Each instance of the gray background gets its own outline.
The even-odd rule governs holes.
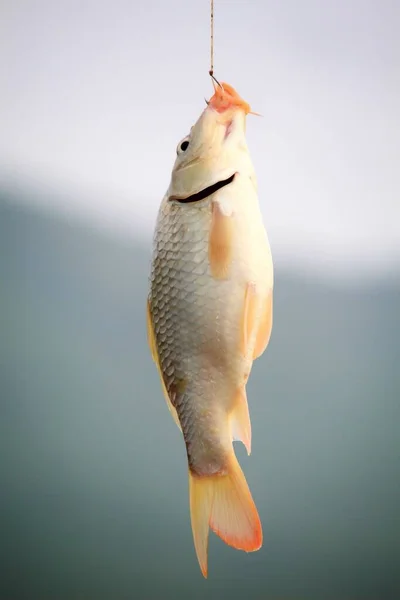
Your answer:
[[[240,443],[235,446],[259,509],[264,528],[264,547],[257,553],[248,555],[233,550],[211,535],[209,581],[203,581],[194,552],[189,517],[186,453],[180,433],[170,416],[146,345],[145,306],[150,248],[105,237],[76,224],[16,207],[9,194],[0,199],[0,310],[2,335],[0,345],[0,455],[1,459],[0,540],[3,598],[71,599],[174,598],[353,598],[396,599],[400,592],[399,558],[400,554],[399,417],[400,376],[398,366],[400,325],[398,315],[400,295],[399,281],[379,280],[358,286],[328,284],[297,270],[291,271],[277,263],[274,330],[268,351],[255,365],[247,388],[253,427],[253,452],[249,459]]]
[[[197,564],[190,529],[186,459],[182,439],[168,412],[148,349],[145,331],[145,304],[154,217],[169,180],[175,147],[204,106],[203,95],[208,96],[208,2],[14,2],[1,3],[0,70],[0,575],[0,600],[115,600],[135,598],[390,599],[400,598],[399,371],[400,300],[399,195],[399,91],[398,2],[216,2],[216,75],[236,86],[264,119],[248,118],[248,139],[259,180],[261,205],[270,236],[276,266],[275,317],[272,340],[266,354],[256,362],[247,388],[253,427],[253,452],[249,459],[240,443],[234,445],[258,506],[264,529],[264,546],[258,553],[247,555],[226,547],[215,535],[210,536],[209,580],[203,580]]]

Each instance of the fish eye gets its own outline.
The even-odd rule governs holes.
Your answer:
[[[177,154],[183,153],[184,152],[188,149],[189,145],[189,141],[188,137],[185,137],[178,145],[177,150]]]

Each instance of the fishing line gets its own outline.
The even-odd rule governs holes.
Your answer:
[[[210,67],[209,74],[219,87],[223,89],[223,87],[218,80],[214,77],[214,0],[210,0]]]
[[[214,67],[214,0],[210,0],[210,67],[209,74],[212,78],[213,77]]]

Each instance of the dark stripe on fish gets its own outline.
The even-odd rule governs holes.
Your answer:
[[[168,200],[172,201],[174,200],[184,204],[196,202],[204,199],[216,192],[220,189],[232,183],[235,177],[236,173],[235,173],[227,179],[218,182],[208,187],[201,191],[190,196],[186,198],[179,198],[175,196],[171,196]]]

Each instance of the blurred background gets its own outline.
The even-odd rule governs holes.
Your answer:
[[[258,506],[264,529],[264,548],[253,554],[238,553],[210,535],[208,582],[201,578],[190,531],[186,458],[181,435],[169,415],[146,342],[145,309],[153,227],[159,204],[168,184],[176,146],[198,116],[212,90],[209,78],[209,0],[88,1],[2,0],[0,12],[0,600],[114,600],[140,598],[359,599],[387,600],[400,598],[399,366],[400,307],[400,156],[399,4],[389,0],[215,1],[215,76],[234,85],[264,118],[248,117],[248,142],[258,176],[260,201],[274,256],[276,273],[274,329],[268,350],[254,366],[247,390],[253,427],[253,452],[249,459],[241,445],[235,447]]]

